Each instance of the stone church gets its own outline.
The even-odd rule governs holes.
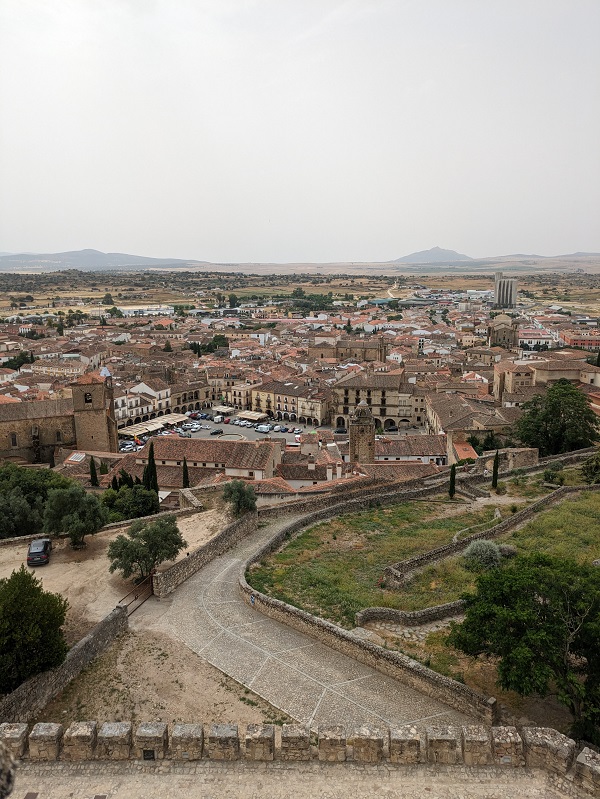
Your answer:
[[[0,405],[0,458],[16,461],[25,461],[33,463],[47,463],[51,461],[55,450],[63,447],[91,451],[118,452],[117,426],[114,414],[112,379],[104,368],[101,373],[96,372],[84,374],[71,385],[72,399],[9,402]]]

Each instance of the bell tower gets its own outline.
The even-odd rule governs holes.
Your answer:
[[[356,407],[349,421],[349,458],[351,463],[357,462],[362,463],[373,463],[375,459],[375,422],[370,408],[363,399]]]
[[[75,382],[71,385],[72,391],[76,438],[76,444],[79,449],[106,452],[118,452],[118,445],[117,426],[114,414],[112,379],[108,370],[103,368],[101,373],[95,372],[84,374]]]

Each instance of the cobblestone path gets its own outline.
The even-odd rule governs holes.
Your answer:
[[[238,577],[242,563],[280,528],[294,519],[287,517],[262,528],[203,568],[164,600],[151,599],[130,618],[133,628],[157,628],[175,637],[208,662],[298,721],[315,728],[321,724],[342,723],[349,726],[360,723],[387,723],[457,724],[474,723],[472,719],[413,689],[323,645],[316,640],[267,617],[246,605],[239,594]]]

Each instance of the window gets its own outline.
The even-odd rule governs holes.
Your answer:
[[[13,447],[17,447],[17,437],[16,433],[12,432],[11,434],[10,432],[11,446]]]
[[[56,431],[56,441],[57,443],[61,443],[62,441],[62,434],[60,430]]]
[[[91,404],[92,402],[92,395],[90,392],[86,392],[84,395],[84,402],[87,404]]]

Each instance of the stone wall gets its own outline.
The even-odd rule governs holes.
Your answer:
[[[463,599],[444,604],[433,606],[417,611],[408,612],[392,608],[374,607],[367,608],[355,614],[355,626],[362,626],[368,622],[383,621],[394,622],[409,627],[415,627],[439,620],[453,617],[461,614],[467,605]]]
[[[160,598],[164,598],[173,591],[179,585],[216,557],[222,554],[235,544],[257,528],[257,518],[255,514],[247,514],[227,526],[211,540],[190,553],[188,557],[184,558],[169,568],[155,573],[153,577],[153,593]]]
[[[118,634],[127,629],[128,621],[125,607],[118,606],[95,626],[88,634],[69,650],[64,662],[59,666],[29,679],[12,692],[0,699],[0,720],[7,722],[27,722],[41,710],[81,672],[92,660],[107,649]]]
[[[143,722],[134,727],[131,722],[108,722],[100,725],[95,721],[73,722],[68,728],[58,723],[39,723],[30,730],[25,723],[0,724],[0,740],[18,760],[34,763],[63,761],[83,763],[91,761],[133,761],[139,769],[149,768],[167,761],[191,764],[204,760],[232,763],[239,761],[267,764],[274,761],[372,765],[385,764],[387,769],[457,768],[477,779],[478,773],[488,777],[496,771],[499,779],[510,769],[543,771],[551,784],[572,796],[597,796],[600,789],[600,755],[586,747],[578,753],[575,741],[550,728],[487,727],[482,725],[417,727],[411,725],[395,727],[364,725],[347,728],[340,724],[318,728],[315,744],[311,743],[310,729],[297,724],[284,724],[276,737],[274,725],[249,724],[241,734],[237,724],[211,724],[204,727],[201,723],[173,724]]]
[[[523,510],[514,514],[507,519],[481,532],[470,535],[459,541],[450,543],[409,559],[391,565],[385,569],[386,584],[395,587],[400,587],[407,581],[414,572],[430,564],[459,553],[463,551],[472,541],[484,539],[492,539],[511,531],[531,520],[539,511],[561,501],[570,495],[585,491],[595,491],[600,490],[600,484],[590,486],[564,486],[533,503]]]

